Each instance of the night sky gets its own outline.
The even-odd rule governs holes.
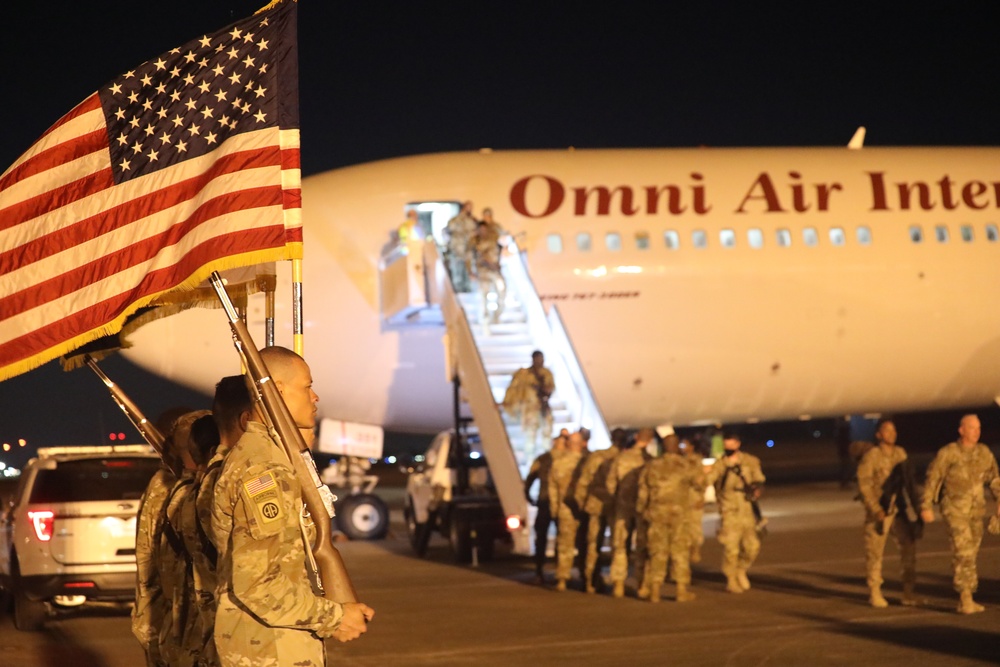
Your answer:
[[[578,2],[357,2],[302,0],[299,15],[301,127],[303,175],[381,158],[453,150],[544,148],[843,145],[860,125],[868,126],[867,145],[1000,145],[1000,46],[991,17],[995,3],[809,3],[621,2],[587,6]],[[56,120],[101,85],[139,63],[253,12],[262,2],[215,1],[18,3],[4,9],[0,35],[0,172]],[[0,443],[24,438],[32,445],[93,443],[115,429],[135,434],[88,370],[66,374],[52,364],[0,385]],[[106,368],[152,416],[175,404],[202,405],[208,399],[182,392],[115,359]]]

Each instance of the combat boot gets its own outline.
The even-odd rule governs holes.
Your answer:
[[[615,581],[612,595],[616,598],[624,598],[624,581]]]
[[[903,592],[901,600],[901,605],[913,607],[925,605],[928,603],[927,599],[919,596],[915,593],[915,587],[913,583],[903,583]]]
[[[727,582],[726,591],[730,593],[734,593],[739,594],[744,592],[745,590],[739,583],[735,576],[731,576],[727,578]]]
[[[888,607],[888,603],[882,594],[880,586],[873,586],[870,590],[870,595],[869,602],[872,607],[877,608],[884,608]]]
[[[637,599],[646,599],[650,598],[651,592],[651,588],[647,583],[643,582],[637,591]]]
[[[745,591],[749,590],[752,587],[748,578],[746,569],[738,569],[736,575],[736,579],[740,587]]]
[[[697,598],[694,593],[689,591],[687,585],[679,583],[678,582],[676,592],[676,602],[687,602],[692,601]]]
[[[567,583],[565,579],[558,579],[555,590],[561,592],[566,591],[567,587]]]
[[[594,594],[596,593],[596,589],[592,582],[588,581],[585,585],[585,592],[589,594]]]
[[[648,598],[651,603],[659,603],[661,599],[661,584],[654,584],[649,587],[649,591]]]
[[[964,590],[960,592],[960,602],[956,611],[961,614],[972,614],[982,612],[984,611],[985,607],[975,602],[974,603],[971,590]]]

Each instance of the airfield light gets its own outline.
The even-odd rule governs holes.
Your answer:
[[[117,439],[117,435],[116,434],[112,432],[113,433],[109,433],[109,440],[114,441]]]
[[[386,458],[386,463],[390,464],[394,464],[397,462],[397,458],[395,456],[391,455]]]
[[[774,440],[770,439],[766,441],[766,445],[768,448],[772,448],[773,447],[775,443]]]
[[[3,445],[3,449],[5,452],[9,452],[11,449],[11,447],[9,443],[4,443]]]
[[[26,440],[23,438],[22,438],[18,440],[18,443],[21,448],[22,447],[26,446]]]
[[[815,438],[819,438],[821,437],[821,433],[819,430],[815,430],[813,433],[813,437]]]

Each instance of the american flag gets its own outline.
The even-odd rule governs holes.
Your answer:
[[[197,287],[212,271],[301,257],[301,239],[296,22],[296,2],[278,1],[224,30],[195,39],[112,80],[59,120],[0,178],[0,380],[23,373],[103,335],[117,332],[130,314],[161,299],[177,302],[176,290]]]
[[[244,485],[248,495],[253,496],[276,487],[277,485],[271,473],[265,473],[264,475],[246,482]]]

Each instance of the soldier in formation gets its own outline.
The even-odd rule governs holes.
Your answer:
[[[574,496],[574,488],[578,480],[586,446],[582,434],[578,431],[569,435],[564,450],[553,455],[552,467],[549,476],[549,500],[552,514],[556,516],[558,529],[557,538],[557,550],[556,590],[565,591],[570,578],[576,553],[578,529],[580,524],[578,509]]]
[[[645,448],[654,440],[654,430],[646,428],[639,431],[629,447],[617,454],[607,476],[606,487],[608,492],[614,499],[612,530],[612,559],[610,571],[614,597],[623,597],[629,568],[629,552],[634,533],[636,542],[634,557],[635,572],[640,573],[645,570],[645,533],[642,522],[636,511],[638,492],[638,481],[642,468],[650,458]]]

